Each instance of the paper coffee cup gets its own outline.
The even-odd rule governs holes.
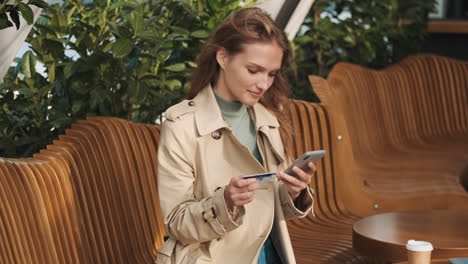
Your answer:
[[[408,264],[430,264],[431,257],[431,253],[433,249],[433,247],[431,243],[424,241],[422,241],[408,240],[406,247],[408,254]]]

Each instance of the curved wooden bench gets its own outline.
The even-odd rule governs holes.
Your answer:
[[[352,249],[352,224],[362,217],[388,211],[461,208],[468,208],[468,196],[462,184],[468,185],[468,64],[436,56],[422,55],[414,57],[381,71],[374,71],[347,63],[337,63],[327,80],[316,76],[310,76],[311,84],[323,103],[317,105],[298,101],[291,107],[296,139],[292,150],[296,156],[309,149],[327,149],[328,155],[318,163],[318,172],[311,184],[316,192],[315,216],[288,222],[298,263],[378,263],[380,261],[361,256]]]
[[[341,178],[337,182],[337,190],[349,210],[361,216],[397,210],[467,208],[468,194],[462,184],[468,176],[468,63],[432,55],[420,55],[411,57],[385,70],[375,71],[347,63],[340,63],[335,66],[327,80],[314,76],[310,77],[313,87],[329,111],[333,137],[341,136],[342,140],[333,145],[335,152],[341,151],[342,155],[335,155],[338,165],[336,173]]]
[[[74,125],[57,141],[29,159],[0,159],[0,263],[154,263],[157,248],[162,244],[165,233],[159,206],[155,177],[157,166],[156,153],[159,134],[157,127],[138,124],[113,118],[91,118]]]
[[[159,137],[158,126],[143,125],[113,118],[91,118],[76,124],[56,141],[31,159],[0,159],[0,263],[153,263],[165,233],[156,191],[157,146]],[[466,144],[467,112],[460,113],[452,109],[450,113],[459,113],[452,122],[449,115],[439,115],[427,121],[403,119],[409,125],[401,129],[399,119],[385,120],[386,128],[377,130],[378,136],[371,133],[358,134],[364,128],[372,129],[370,121],[381,122],[377,115],[365,111],[351,100],[360,97],[349,88],[335,88],[358,82],[360,75],[367,76],[369,71],[347,64],[339,64],[335,70],[341,74],[332,73],[328,81],[318,78],[312,78],[315,89],[322,99],[322,105],[293,100],[290,106],[294,133],[292,148],[293,155],[297,156],[308,150],[327,149],[328,155],[318,163],[318,171],[311,183],[316,192],[315,215],[288,222],[298,263],[349,263],[370,262],[352,250],[352,224],[363,216],[397,208],[414,208],[416,202],[430,208],[462,207],[466,197],[459,185],[452,184],[453,175],[445,178],[451,181],[438,189],[432,190],[432,180],[420,187],[417,180],[422,171],[432,177],[447,172],[442,165],[466,161]],[[410,154],[406,160],[430,159],[435,153],[452,154],[433,161],[425,171],[413,164],[398,164],[409,178],[401,188],[387,190],[399,185],[390,179],[377,177],[382,170],[393,170],[388,164],[389,157],[397,159]],[[401,92],[410,92],[402,86],[410,87],[414,85],[410,80],[383,74],[382,77],[363,78],[362,82],[393,83],[401,84]],[[453,89],[458,109],[466,107],[466,90]],[[414,189],[424,193],[439,192],[438,199],[404,192],[409,183],[415,184]],[[432,126],[436,121],[451,125],[432,132],[416,133],[420,129]],[[409,103],[400,107],[388,99],[379,103],[379,107],[387,105],[396,110],[412,109]],[[412,64],[388,68],[395,76],[409,70],[403,67],[413,68]],[[448,68],[460,75],[466,72],[466,66],[453,66],[450,60]],[[348,117],[355,110],[360,114],[351,121],[362,115],[361,123],[349,123]],[[365,91],[363,98],[378,99],[383,94],[373,95],[371,91]],[[419,108],[410,111],[409,116],[418,114]],[[398,202],[412,202],[411,206],[404,204],[398,207]],[[386,190],[382,194],[377,193],[376,187]],[[453,146],[450,150],[439,146]],[[402,197],[391,196],[402,192]],[[374,209],[374,204],[379,204],[379,210]],[[455,85],[464,85],[459,79]],[[364,158],[368,158],[373,162],[366,163]],[[381,141],[382,145],[369,144]],[[371,71],[374,76],[382,74]],[[392,132],[385,137],[387,129]],[[452,134],[449,140],[443,139]],[[383,153],[390,156],[379,156]]]

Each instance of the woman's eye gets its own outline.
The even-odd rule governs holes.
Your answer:
[[[252,74],[254,74],[258,72],[256,70],[248,69],[248,72]]]

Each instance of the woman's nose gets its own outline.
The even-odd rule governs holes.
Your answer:
[[[257,83],[257,87],[263,90],[266,90],[268,88],[269,82],[268,74],[263,75],[259,76],[259,79]]]

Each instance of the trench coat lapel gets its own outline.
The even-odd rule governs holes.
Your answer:
[[[265,135],[271,146],[274,154],[281,164],[285,160],[284,153],[284,149],[281,138],[279,132],[273,131],[279,129],[280,125],[276,117],[267,109],[260,103],[256,103],[252,108],[255,118],[255,122],[256,130],[259,131]]]
[[[229,126],[223,118],[219,107],[216,101],[213,90],[209,84],[208,87],[204,88],[193,100],[194,100],[198,110],[195,113],[195,119],[197,130],[200,136],[206,135],[222,128],[229,128]]]
[[[197,106],[197,110],[195,113],[195,121],[198,132],[200,136],[206,135],[222,128],[231,129],[225,120],[223,119],[222,114],[215,98],[214,92],[210,84],[206,88],[201,91],[193,100]],[[249,107],[249,111],[253,112],[253,117],[256,129],[256,131],[264,134],[271,146],[274,154],[281,164],[285,159],[284,154],[284,150],[279,133],[275,133],[271,130],[275,130],[279,128],[279,123],[275,116],[260,103],[256,103],[253,107]]]

